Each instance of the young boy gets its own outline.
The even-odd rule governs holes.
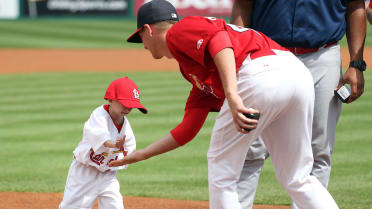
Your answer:
[[[88,120],[84,125],[83,136],[82,140],[74,151],[74,159],[70,167],[66,183],[63,199],[59,206],[60,209],[85,208],[92,208],[97,198],[99,209],[124,209],[123,200],[120,191],[120,186],[116,176],[116,170],[127,169],[127,165],[114,168],[107,167],[111,161],[121,159],[128,154],[133,152],[136,148],[135,138],[133,132],[126,115],[130,113],[133,108],[137,108],[143,113],[147,113],[147,109],[140,103],[140,96],[138,88],[135,83],[127,77],[114,80],[108,87],[104,99],[109,101],[109,104],[102,105],[95,109]]]

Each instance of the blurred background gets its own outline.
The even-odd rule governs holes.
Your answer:
[[[141,5],[150,0],[0,0],[0,18],[6,18],[13,19],[25,17],[35,18],[40,17],[102,17],[104,16],[133,18],[133,16]],[[181,16],[195,15],[214,16],[229,16],[232,6],[233,1],[231,0],[202,1],[198,0],[169,0],[177,9]]]

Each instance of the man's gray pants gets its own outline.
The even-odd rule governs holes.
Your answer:
[[[297,56],[305,65],[310,71],[313,77],[315,92],[315,97],[314,114],[312,136],[312,147],[314,159],[314,164],[311,174],[318,178],[322,185],[327,188],[331,170],[331,156],[333,151],[335,136],[336,125],[341,111],[341,103],[334,95],[334,88],[336,88],[342,76],[340,48],[339,43],[330,47],[320,49],[316,52]],[[252,209],[254,198],[258,183],[260,173],[264,164],[265,159],[268,157],[268,153],[262,141],[259,137],[251,146],[248,151],[246,159],[238,184],[238,189],[239,199],[243,209]],[[296,152],[296,150],[288,150],[288,152]],[[291,208],[297,208],[294,203]]]

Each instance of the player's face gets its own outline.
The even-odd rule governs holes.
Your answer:
[[[128,108],[122,105],[119,101],[115,100],[113,100],[110,106],[110,109],[113,110],[109,112],[111,112],[116,116],[122,117],[130,113],[132,109],[133,108]]]
[[[160,49],[160,45],[158,45],[162,42],[159,42],[158,37],[154,32],[153,34],[153,30],[149,29],[151,28],[150,27],[146,28],[139,33],[140,36],[145,49],[149,51],[155,59],[160,59],[164,56],[160,53],[159,47]]]

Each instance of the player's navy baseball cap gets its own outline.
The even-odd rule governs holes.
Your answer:
[[[147,109],[140,103],[140,94],[137,85],[131,80],[127,77],[123,77],[115,80],[109,85],[107,89],[105,94],[104,99],[109,100],[115,100],[119,101],[122,105],[128,108],[138,108],[141,112],[146,114],[147,113]]]
[[[127,40],[127,42],[138,43],[142,43],[142,41],[139,35],[139,33],[145,24],[153,24],[157,22],[168,20],[172,20],[177,21],[179,20],[177,12],[174,6],[169,2],[165,0],[153,0],[151,1],[146,3],[141,6],[138,12],[137,17],[137,29]]]

